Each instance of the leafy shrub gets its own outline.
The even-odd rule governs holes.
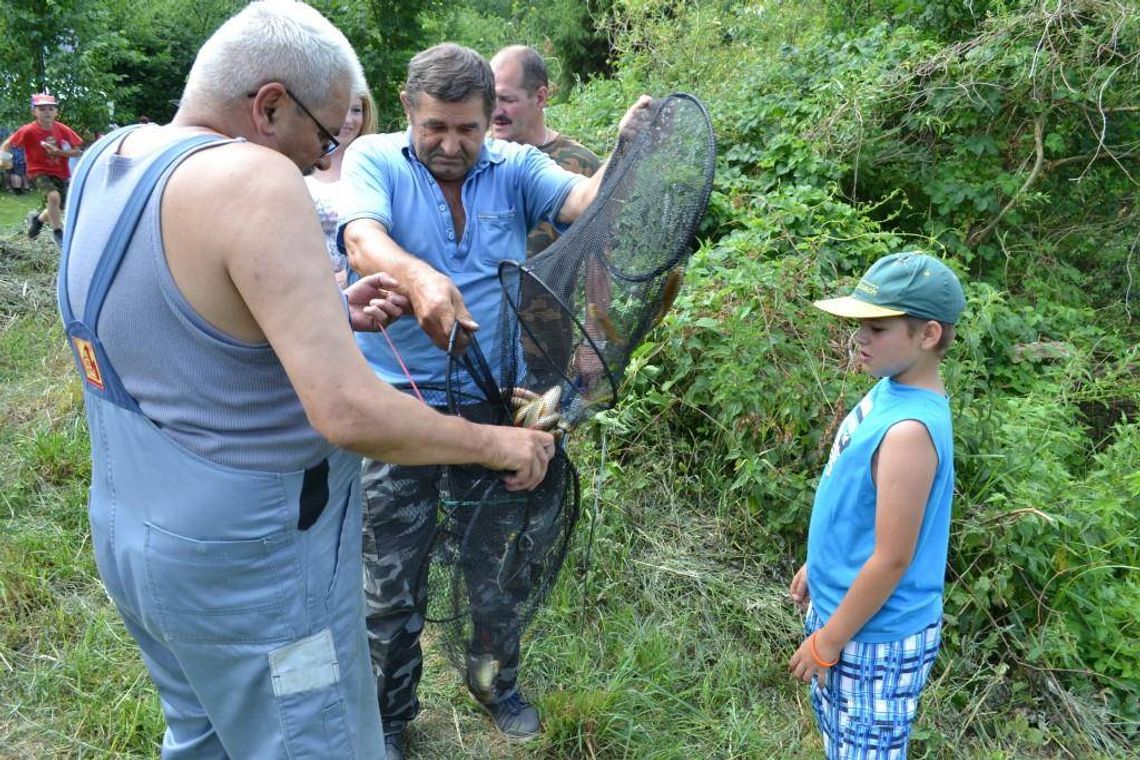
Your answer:
[[[944,35],[936,33],[941,3],[891,3],[891,16],[799,34],[790,29],[733,32],[754,48],[721,48],[714,38],[746,17],[724,9],[720,22],[698,25],[718,4],[630,3],[623,8],[638,19],[615,43],[623,53],[618,74],[623,92],[669,90],[683,67],[699,71],[694,91],[708,102],[717,130],[721,159],[703,246],[695,256],[676,310],[635,357],[624,404],[605,419],[616,436],[625,484],[669,478],[682,498],[716,513],[728,541],[780,573],[800,561],[814,485],[836,424],[870,384],[846,360],[846,325],[813,315],[809,300],[838,291],[879,255],[908,247],[926,248],[950,260],[967,286],[968,306],[957,343],[944,365],[955,421],[957,488],[946,611],[946,647],[1006,687],[986,692],[990,700],[1012,699],[1076,730],[1083,743],[1111,752],[1135,739],[1140,696],[1135,625],[1138,591],[1136,406],[1140,399],[1137,334],[1126,295],[1135,268],[1135,188],[1125,154],[1140,138],[1135,122],[1118,119],[1105,132],[1105,154],[1083,164],[1075,158],[1096,153],[1090,123],[1139,96],[1140,13],[1106,2],[1068,0],[1058,3],[988,4],[991,16],[958,16]],[[1092,429],[1089,409],[1114,408],[1115,425]],[[619,86],[609,84],[600,97],[606,103]]]

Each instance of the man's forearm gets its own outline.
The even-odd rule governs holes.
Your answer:
[[[608,158],[597,171],[585,181],[577,184],[571,189],[559,210],[556,220],[561,224],[571,224],[579,218],[594,200],[599,190],[608,166],[609,160]]]
[[[376,393],[380,381],[370,378],[346,388],[336,403],[321,404],[329,410],[321,420],[324,433],[337,445],[368,457],[405,465],[483,463],[488,459],[493,443],[485,429],[456,417],[440,414],[412,398],[386,387],[383,393]]]
[[[437,347],[447,350],[456,320],[468,331],[478,330],[478,324],[472,319],[461,294],[453,281],[424,261],[407,252],[388,236],[387,232],[380,223],[373,220],[358,220],[349,223],[344,233],[345,245],[352,268],[362,274],[385,272],[397,281],[393,290],[406,298],[411,311],[420,327]]]
[[[346,252],[352,269],[360,275],[365,276],[379,272],[386,272],[396,280],[395,290],[407,297],[425,267],[430,268],[426,263],[404,250],[383,231],[378,222],[368,222],[368,227],[363,229],[351,226],[347,228],[344,235]]]

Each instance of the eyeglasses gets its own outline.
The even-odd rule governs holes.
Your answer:
[[[339,148],[340,143],[320,122],[290,90],[286,87],[285,92],[297,105],[314,123],[323,137],[322,150],[321,157],[327,156]]]
[[[321,123],[307,108],[300,99],[287,88],[285,88],[285,92],[296,104],[302,111],[317,127],[320,134],[323,138],[320,157],[326,156],[337,150],[341,146],[339,142]],[[247,97],[252,98],[256,97],[257,93],[247,93]]]

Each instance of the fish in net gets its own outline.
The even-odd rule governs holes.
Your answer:
[[[446,390],[449,411],[476,422],[524,426],[552,431],[558,439],[617,400],[620,384],[633,351],[670,308],[679,291],[687,261],[711,193],[716,149],[709,116],[701,103],[688,94],[672,94],[638,111],[622,130],[595,200],[569,230],[539,255],[525,261],[504,260],[498,267],[503,306],[490,357],[483,355],[477,336],[452,331]],[[561,442],[543,483],[531,492],[507,492],[498,474],[472,467],[447,467],[429,574],[428,619],[437,622],[444,652],[467,677],[469,688],[485,702],[497,692],[497,683],[512,684],[521,638],[552,588],[567,553],[579,513],[578,475]]]

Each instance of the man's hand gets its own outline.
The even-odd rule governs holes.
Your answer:
[[[460,291],[451,279],[432,269],[425,267],[416,273],[415,278],[405,290],[409,295],[411,308],[421,328],[433,343],[442,350],[447,350],[453,325],[458,321],[467,332],[473,332],[480,327],[471,317]],[[459,348],[466,344],[461,333]]]
[[[531,429],[508,426],[496,426],[489,428],[492,434],[492,446],[488,459],[480,463],[489,469],[508,473],[504,479],[508,491],[532,490],[542,482],[546,475],[547,467],[554,455],[556,443],[551,433]]]
[[[376,331],[390,323],[407,312],[409,307],[408,300],[396,291],[397,282],[385,272],[379,272],[363,278],[347,288],[345,294],[349,308],[349,318],[352,329],[359,332]]]
[[[796,573],[791,582],[789,590],[789,596],[801,613],[805,613],[808,607],[810,600],[810,593],[807,580],[807,569],[805,563]]]
[[[628,126],[635,120],[645,114],[638,113],[645,111],[651,104],[653,99],[649,95],[643,94],[638,99],[627,111],[620,120],[618,128],[619,134],[624,133]]]

